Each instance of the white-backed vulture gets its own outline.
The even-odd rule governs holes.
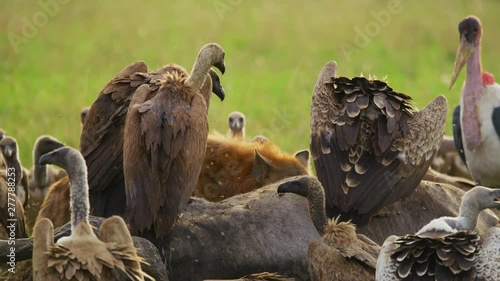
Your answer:
[[[123,219],[117,216],[106,219],[100,227],[99,238],[95,235],[89,222],[89,211],[90,207],[88,196],[87,171],[84,158],[75,148],[63,147],[42,156],[39,160],[40,165],[55,164],[66,170],[71,184],[71,236],[60,238],[54,245],[54,235],[53,226],[50,220],[45,218],[37,222],[34,229],[33,260],[33,276],[35,280],[123,280],[127,277],[131,280],[144,280],[145,276],[141,268],[142,259],[138,257],[131,236]]]
[[[17,198],[25,208],[28,202],[29,192],[29,186],[28,173],[26,169],[22,166],[20,161],[17,142],[14,138],[10,137],[4,137],[0,142],[0,149],[6,165],[5,170],[0,171],[0,176],[4,178],[9,184],[14,182],[15,186],[15,190]]]
[[[67,176],[53,183],[49,188],[46,196],[41,205],[38,213],[36,218],[36,222],[40,221],[43,218],[48,218],[52,223],[55,228],[59,227],[70,221],[70,182]]]
[[[308,199],[311,218],[317,230],[322,236],[322,241],[313,241],[309,244],[308,257],[308,268],[311,281],[333,280],[342,281],[375,280],[375,275],[376,262],[380,246],[362,234],[356,234],[356,227],[350,222],[339,222],[339,218],[332,220],[328,220],[326,215],[324,190],[320,183],[315,177],[308,176],[293,178],[279,185],[278,189],[278,193],[295,193]]]
[[[395,92],[383,81],[361,77],[349,78],[336,76],[337,63],[329,61],[319,74],[313,94],[311,108],[311,149],[318,178],[325,189],[327,215],[331,218],[341,215],[341,221],[351,220],[360,227],[367,224],[371,216],[380,211],[383,207],[409,195],[417,186],[430,165],[433,156],[439,147],[445,126],[447,111],[447,102],[445,97],[441,95],[437,97],[421,111],[414,110],[411,105],[412,99],[404,94]]]
[[[246,275],[240,278],[236,279],[207,279],[203,281],[293,281],[296,279],[292,278],[287,278],[280,275],[276,273],[264,272],[260,273],[257,273]]]
[[[482,70],[480,53],[481,49],[481,40],[483,32],[479,18],[472,16],[468,16],[459,23],[458,28],[460,44],[457,53],[450,85],[450,90],[465,64],[467,70],[460,100],[460,105],[455,108],[452,121],[455,144],[472,177],[478,184],[495,188],[500,188],[500,160],[498,156],[500,152],[500,85],[496,83],[493,75]]]
[[[245,138],[245,115],[240,112],[236,111],[231,113],[228,116],[228,126],[229,128],[228,135],[232,138],[236,140],[243,141]]]
[[[30,197],[35,199],[42,200],[47,193],[49,186],[67,175],[65,171],[61,169],[56,169],[48,165],[39,165],[39,158],[43,155],[56,149],[64,146],[64,144],[60,142],[53,137],[49,136],[40,136],[35,142],[33,149],[33,166],[30,170],[29,184],[30,192]]]
[[[377,280],[383,281],[404,280],[498,280],[499,276],[497,271],[495,278],[476,279],[477,274],[487,274],[476,270],[480,263],[482,270],[486,270],[480,252],[479,242],[480,237],[475,231],[479,213],[486,208],[500,208],[500,202],[496,201],[500,194],[500,190],[487,188],[482,186],[477,186],[464,194],[458,217],[441,217],[433,220],[423,227],[414,235],[406,235],[401,237],[391,236],[385,241],[379,255],[377,265]],[[498,243],[495,250],[498,255]]]
[[[177,68],[175,65],[167,65],[153,72],[148,72],[146,64],[142,62],[135,62],[124,69],[114,77],[108,83],[99,94],[96,100],[92,105],[84,122],[80,142],[80,149],[87,163],[89,180],[91,211],[96,216],[108,217],[112,215],[123,215],[126,202],[123,169],[123,133],[126,116],[131,98],[138,87],[144,84],[150,85],[151,90],[157,90],[159,86],[156,82],[165,74]],[[212,85],[214,93],[223,99],[224,92],[217,75],[214,71],[210,70],[210,75],[213,81]]]
[[[208,106],[212,89],[211,77],[208,72],[215,65],[223,74],[225,70],[224,59],[225,53],[219,45],[212,43],[202,47],[189,75],[179,66],[171,65],[172,69],[148,84],[141,85],[132,96],[125,123],[123,159],[126,193],[126,209],[125,216],[133,234],[144,237],[158,245],[168,242],[168,236],[178,215],[184,209],[192,194],[203,163],[208,135]]]

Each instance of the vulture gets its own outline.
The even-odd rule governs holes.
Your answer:
[[[30,194],[30,198],[34,198],[42,201],[47,193],[48,189],[53,183],[66,176],[66,172],[61,169],[56,169],[48,165],[40,165],[39,160],[41,156],[56,149],[64,146],[64,144],[60,142],[53,137],[49,136],[40,136],[35,142],[33,149],[33,166],[30,171],[29,184]]]
[[[165,74],[178,69],[176,65],[167,65],[153,72],[148,72],[146,64],[140,60],[128,66],[109,81],[90,108],[82,129],[80,141],[80,149],[85,159],[88,168],[89,194],[92,214],[103,217],[108,217],[112,215],[123,215],[126,202],[125,195],[125,187],[123,171],[123,135],[125,119],[132,96],[139,86],[146,84],[150,86],[151,91],[157,91],[160,85],[156,82]],[[222,99],[225,94],[215,71],[210,70],[210,75],[212,79],[212,91]]]
[[[228,123],[229,129],[228,134],[232,139],[236,140],[243,141],[245,137],[245,115],[240,112],[237,111],[230,113],[228,117]]]
[[[278,193],[294,193],[302,196],[308,199],[311,218],[316,228],[323,238],[322,241],[313,241],[309,244],[308,257],[308,268],[311,281],[334,280],[343,281],[374,280],[377,257],[381,247],[363,234],[356,234],[356,227],[350,222],[339,222],[338,218],[328,221],[325,210],[325,198],[323,188],[320,183],[316,178],[309,176],[303,176],[301,177],[296,177],[282,183],[278,187]]]
[[[481,23],[477,17],[469,16],[461,21],[458,26],[460,42],[456,57],[454,70],[451,81],[450,90],[465,63],[467,68],[465,81],[460,100],[460,105],[455,108],[453,116],[453,132],[456,147],[467,166],[472,177],[479,185],[500,188],[500,161],[498,157],[500,150],[500,85],[495,83],[493,75],[482,71],[480,54],[482,31]]]
[[[87,172],[84,159],[78,150],[68,147],[63,147],[42,156],[39,160],[40,165],[54,164],[64,168],[68,174],[71,187],[71,235],[67,237],[61,237],[54,245],[54,231],[52,223],[49,219],[45,218],[38,221],[34,228],[33,261],[33,274],[34,280],[123,280],[127,278],[131,280],[142,280],[149,276],[142,271],[141,266],[142,258],[137,256],[137,251],[133,244],[132,238],[123,219],[117,216],[106,219],[100,227],[99,239],[94,233],[89,221],[89,207]]]
[[[331,61],[323,68],[318,77],[312,97],[310,132],[310,146],[317,175],[325,190],[327,214],[329,218],[340,216],[340,221],[351,221],[359,227],[366,225],[372,216],[376,214],[385,206],[407,196],[415,189],[426,172],[441,142],[445,126],[447,111],[447,99],[440,94],[421,111],[414,110],[411,104],[412,100],[409,96],[394,91],[386,82],[375,79],[336,77],[337,64]]]
[[[393,235],[387,238],[383,245],[378,258],[376,280],[384,281],[401,280],[500,280],[499,262],[491,256],[498,257],[499,242],[497,238],[495,229],[488,231],[484,239],[485,243],[481,246],[479,243],[480,237],[474,230],[476,226],[479,212],[487,208],[499,208],[500,204],[496,199],[500,196],[500,190],[487,188],[482,186],[477,186],[464,194],[458,217],[441,217],[433,220],[423,227],[414,235],[407,235],[399,237]],[[496,268],[492,269],[493,264]]]
[[[456,149],[453,137],[444,135],[441,145],[439,149],[436,153],[431,164],[430,168],[434,169],[435,171],[455,177],[460,177],[469,180],[471,180],[470,174],[465,164],[461,158],[460,153]]]
[[[157,246],[168,242],[168,236],[178,215],[186,206],[194,190],[204,159],[208,133],[208,106],[212,89],[212,80],[208,72],[213,65],[223,74],[225,70],[224,51],[218,44],[211,43],[202,47],[189,75],[180,66],[170,65],[169,69],[151,81],[138,87],[131,99],[126,118],[124,132],[123,166],[125,179],[126,207],[125,216],[133,234],[141,236],[151,241],[156,241]]]
[[[10,137],[4,137],[0,142],[0,150],[6,165],[5,170],[0,171],[0,176],[9,184],[15,184],[15,191],[17,198],[21,203],[25,208],[28,202],[29,190],[29,186],[28,173],[26,169],[21,165],[19,157],[18,146],[17,142],[14,138]]]

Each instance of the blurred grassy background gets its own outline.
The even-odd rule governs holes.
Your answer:
[[[417,107],[423,107],[437,94],[446,94],[452,107],[458,103],[463,74],[452,91],[447,89],[458,42],[457,24],[465,15],[474,14],[481,18],[484,30],[482,59],[484,68],[493,73],[500,73],[494,46],[498,45],[500,1],[480,0],[407,1],[403,0],[379,1],[358,0],[348,1],[297,1],[236,0],[178,1],[156,0],[134,1],[89,1],[59,0],[65,4],[55,4],[57,0],[15,0],[0,2],[0,97],[0,127],[19,140],[22,163],[31,167],[31,147],[40,134],[51,134],[71,146],[78,147],[80,134],[79,113],[82,107],[91,105],[102,88],[116,73],[133,61],[144,60],[152,71],[167,63],[177,63],[190,70],[199,49],[207,42],[217,42],[225,48],[227,72],[221,77],[227,96],[224,102],[212,101],[209,115],[211,130],[227,131],[226,116],[237,109],[247,115],[247,135],[264,134],[290,153],[309,146],[309,109],[312,90],[318,73],[328,60],[338,61],[340,75],[353,76],[362,73],[386,77],[393,88],[414,97]],[[396,5],[398,13],[390,13],[389,5]],[[367,36],[363,42],[360,32]],[[34,30],[27,29],[31,23]]]

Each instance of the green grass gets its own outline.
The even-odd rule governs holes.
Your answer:
[[[339,75],[352,76],[362,73],[386,77],[393,89],[413,96],[417,106],[422,107],[438,94],[446,94],[451,107],[458,103],[463,73],[452,91],[447,90],[458,42],[457,24],[465,15],[474,14],[481,18],[484,29],[482,58],[484,68],[493,73],[500,73],[499,55],[494,53],[499,43],[500,33],[500,2],[494,0],[484,1],[449,0],[439,1],[401,1],[402,12],[392,15],[387,24],[371,37],[365,47],[359,48],[349,56],[344,55],[343,46],[355,44],[356,30],[371,26],[374,19],[373,12],[386,11],[388,1],[316,1],[310,4],[305,1],[225,0],[189,1],[156,0],[136,1],[69,1],[38,30],[35,36],[19,45],[17,54],[9,41],[9,34],[23,35],[24,18],[30,20],[42,10],[40,4],[51,1],[14,0],[1,2],[0,7],[0,82],[0,127],[18,139],[23,165],[31,166],[31,148],[36,138],[43,134],[51,134],[71,146],[78,147],[80,133],[79,112],[82,107],[90,105],[106,82],[125,66],[134,61],[144,60],[152,70],[168,63],[176,63],[190,69],[200,47],[208,42],[217,42],[225,48],[227,72],[221,77],[227,96],[223,103],[213,98],[209,115],[211,130],[226,131],[226,117],[231,111],[238,110],[247,114],[247,135],[264,134],[290,153],[309,146],[309,110],[312,90],[318,73],[327,61],[335,60],[339,63]],[[216,6],[228,8],[224,13],[219,13]],[[447,133],[452,133],[448,124]]]

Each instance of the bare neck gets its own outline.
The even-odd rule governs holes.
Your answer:
[[[480,125],[478,117],[478,110],[477,105],[481,97],[482,89],[481,67],[480,56],[480,47],[478,43],[473,54],[469,59],[466,66],[467,70],[465,84],[463,90],[463,95],[462,99],[463,107],[463,117],[462,119],[463,133],[465,140],[467,149],[473,151],[479,147],[480,141]]]
[[[190,75],[187,79],[187,83],[195,89],[198,90],[202,87],[203,83],[210,68],[211,67],[210,58],[209,56],[204,55],[204,53],[200,53],[197,58],[194,64]]]
[[[77,225],[83,222],[88,223],[89,213],[89,202],[88,191],[89,189],[87,179],[87,172],[83,169],[76,171],[76,169],[72,171],[67,171],[69,176],[70,183],[71,207],[71,226],[72,232]]]
[[[11,178],[11,176],[14,176],[14,181],[16,186],[19,186],[21,181],[22,173],[22,167],[20,162],[17,157],[18,156],[13,155],[11,158],[5,159],[6,164],[7,168],[7,178]]]
[[[464,202],[460,207],[459,211],[459,215],[457,219],[460,221],[461,227],[463,227],[463,230],[471,230],[475,229],[477,223],[478,217],[478,216],[481,211],[476,205],[477,204],[473,204],[466,202]]]
[[[324,192],[322,186],[315,182],[309,186],[309,191],[308,196],[310,216],[311,216],[313,223],[320,235],[324,235],[325,229],[326,224],[327,226],[328,220],[326,215],[325,206],[325,198]]]

